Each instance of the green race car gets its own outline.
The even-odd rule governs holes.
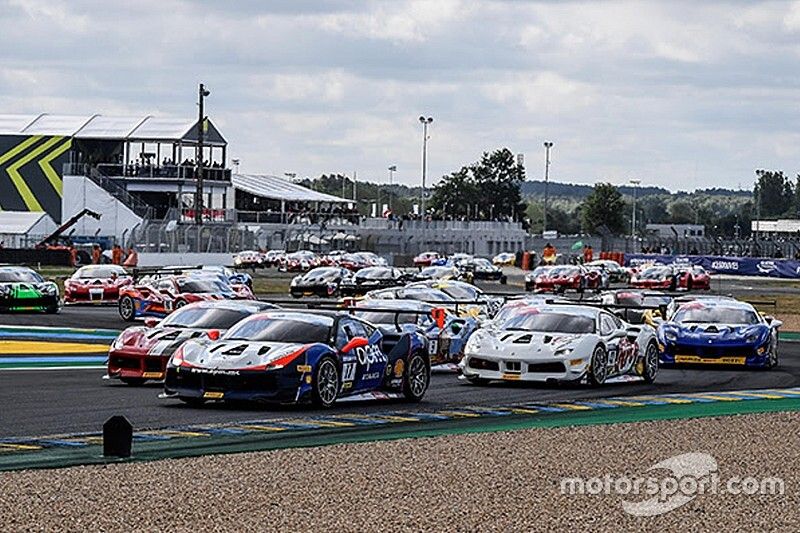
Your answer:
[[[0,270],[0,312],[31,311],[41,311],[49,313],[57,313],[60,308],[60,302],[58,286],[53,282],[47,281],[39,274],[30,268],[13,266],[2,266]]]

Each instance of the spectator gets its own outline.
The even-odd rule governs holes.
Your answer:
[[[120,265],[122,262],[122,250],[119,244],[115,244],[112,249],[112,264],[116,265]]]
[[[554,264],[556,260],[557,252],[556,248],[552,244],[548,242],[543,249],[542,261],[546,264]]]
[[[122,266],[129,267],[138,267],[138,255],[136,251],[133,247],[130,247],[126,258]]]
[[[585,245],[584,248],[583,253],[583,257],[584,263],[588,263],[592,261],[593,259],[593,250],[591,245]]]

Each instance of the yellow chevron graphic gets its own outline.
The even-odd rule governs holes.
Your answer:
[[[63,137],[52,137],[35,149],[9,166],[6,171],[20,194],[29,211],[44,211],[42,206],[33,194],[22,176],[18,172],[20,168],[32,161],[37,157],[48,150],[60,141]]]
[[[50,182],[60,197],[63,196],[63,180],[51,166],[51,162],[71,147],[72,138],[68,138],[66,141],[39,161],[38,163],[43,172]]]
[[[42,136],[33,136],[28,138],[1,155],[0,156],[0,165],[11,159],[26,149],[40,140]]]

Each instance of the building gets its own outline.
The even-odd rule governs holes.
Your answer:
[[[40,211],[0,211],[0,247],[11,248],[31,247],[56,230],[57,226],[53,220],[47,213]]]
[[[701,238],[705,236],[705,226],[697,224],[653,224],[651,223],[646,225],[645,230],[650,235],[656,237],[669,239],[695,237]]]
[[[791,235],[797,236],[800,235],[800,220],[794,219],[780,219],[776,220],[755,220],[751,221],[751,232],[761,235],[782,235],[786,236]]]

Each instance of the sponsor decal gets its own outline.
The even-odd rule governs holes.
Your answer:
[[[222,375],[237,376],[241,373],[237,370],[207,369],[193,367],[189,369],[192,373],[206,374],[215,375]]]
[[[380,377],[380,373],[378,372],[372,372],[374,373],[364,374],[362,377],[362,381],[366,381],[379,379]]]
[[[224,392],[206,391],[203,395],[204,400],[205,399],[222,399],[224,396]]]
[[[729,357],[707,358],[694,355],[675,355],[675,363],[705,364],[721,364],[732,365],[737,364],[741,365],[745,364],[746,358],[744,357]]]
[[[395,363],[394,368],[394,376],[397,378],[401,378],[403,374],[405,364],[403,360],[399,360]]]
[[[739,264],[737,261],[715,260],[711,262],[710,267],[713,270],[739,270]]]
[[[296,368],[298,372],[304,373],[308,373],[312,371],[312,367],[309,365],[304,365],[298,364]]]
[[[388,362],[388,357],[380,349],[377,345],[368,345],[368,346],[354,349],[359,364],[365,366],[365,371],[369,372],[371,365],[375,364]]]
[[[765,274],[775,271],[777,267],[774,261],[759,261],[756,266],[759,272]]]

